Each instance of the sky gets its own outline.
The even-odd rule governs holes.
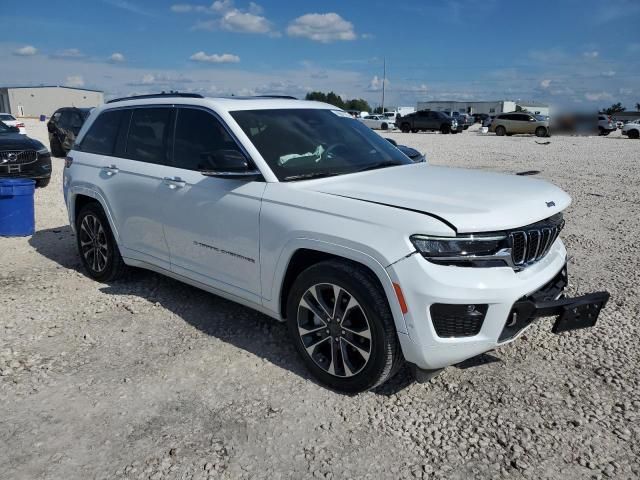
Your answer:
[[[640,101],[640,0],[539,0],[533,1],[481,0],[302,0],[294,1],[260,0],[175,1],[159,0],[68,0],[63,3],[37,0],[19,1],[0,0],[0,23],[4,26],[0,44],[0,86],[55,84],[103,90],[107,98],[171,90],[197,92],[208,96],[282,94],[303,97],[309,90],[334,91],[344,98],[363,98],[378,106],[382,98],[383,64],[386,60],[385,105],[414,106],[419,100],[530,100],[580,108],[600,108],[619,101],[631,109]]]

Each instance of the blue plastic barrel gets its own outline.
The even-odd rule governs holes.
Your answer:
[[[46,120],[46,116],[44,115],[40,115],[39,119],[41,123],[42,122],[45,122]]]
[[[32,235],[35,230],[34,201],[35,181],[31,179],[0,178],[0,236],[25,236]]]

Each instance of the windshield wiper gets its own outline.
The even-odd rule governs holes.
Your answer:
[[[355,171],[354,173],[377,169],[382,168],[394,166],[405,165],[405,163],[401,163],[396,161],[380,161],[382,162],[375,163],[364,167]]]
[[[310,173],[288,176],[283,178],[283,181],[299,180],[306,179],[322,178],[334,176],[338,175],[338,173],[332,172],[314,172]]]

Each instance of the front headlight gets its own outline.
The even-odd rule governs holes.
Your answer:
[[[501,250],[508,248],[507,236],[502,234],[493,234],[489,235],[463,235],[455,237],[440,237],[421,235],[414,235],[409,238],[417,250],[426,258],[430,260],[439,261],[447,260],[452,262],[469,260],[473,258],[493,256]]]

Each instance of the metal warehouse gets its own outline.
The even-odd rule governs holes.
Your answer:
[[[38,117],[42,115],[51,116],[56,109],[63,107],[95,107],[104,103],[104,95],[102,91],[87,89],[62,86],[26,86],[22,87],[0,87],[0,112],[10,113],[17,117]]]
[[[482,114],[493,114],[523,110],[542,115],[549,115],[549,106],[541,103],[528,101],[518,101],[501,100],[497,101],[426,101],[418,102],[417,106],[418,110],[428,110],[452,112],[457,111],[461,113]]]

